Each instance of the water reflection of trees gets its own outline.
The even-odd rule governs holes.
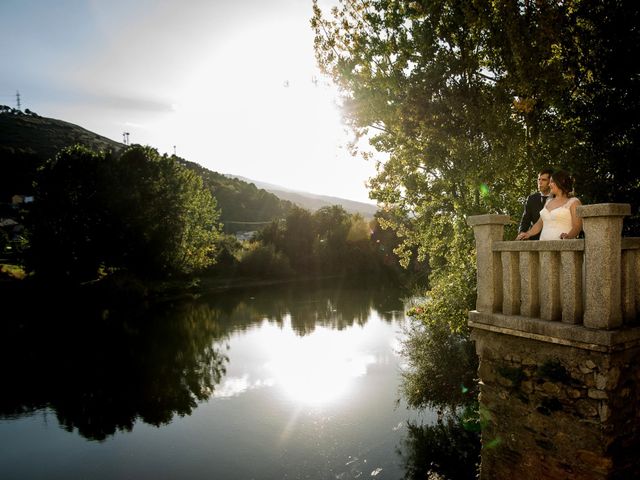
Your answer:
[[[398,289],[383,285],[366,288],[346,283],[339,279],[320,283],[302,283],[293,285],[262,287],[258,289],[247,289],[205,299],[212,307],[220,310],[236,329],[246,329],[265,320],[281,325],[289,318],[294,331],[301,335],[310,334],[318,326],[341,330],[355,325],[364,325],[373,311],[381,318],[389,322],[397,318],[403,306]]]
[[[118,314],[83,310],[50,311],[45,318],[43,310],[32,312],[33,318],[22,318],[20,324],[6,329],[6,343],[1,355],[2,363],[3,393],[0,403],[0,417],[15,417],[47,407],[53,410],[61,426],[69,431],[76,430],[87,439],[102,440],[118,431],[130,431],[138,419],[155,426],[168,423],[176,415],[189,415],[200,401],[207,399],[224,374],[227,360],[224,345],[225,332],[221,329],[217,317],[211,310],[191,307],[168,314],[153,311],[131,318],[132,312]]]
[[[406,480],[431,479],[464,480],[476,479],[480,450],[479,434],[477,425],[474,421],[469,422],[464,413],[443,418],[433,425],[425,425],[409,424],[407,436],[402,444],[397,450],[403,462]]]
[[[403,373],[401,392],[408,405],[418,409],[435,409],[438,413],[438,420],[434,425],[409,424],[407,437],[398,452],[403,459],[406,471],[405,479],[444,478],[449,480],[464,479],[475,479],[480,450],[480,439],[477,409],[477,359],[473,343],[466,333],[452,332],[447,324],[435,324],[427,325],[414,320],[407,332],[401,352],[408,367]]]
[[[289,317],[293,329],[301,335],[312,332],[317,325],[340,329],[366,322],[372,310],[390,322],[394,317],[394,312],[402,308],[397,290],[381,288],[365,289],[334,282],[330,285],[306,284],[239,290],[196,300],[162,304],[147,308],[98,309],[88,300],[85,305],[54,297],[18,307],[19,311],[5,313],[14,320],[0,325],[3,343],[0,353],[0,373],[4,381],[0,405],[0,418],[13,418],[47,408],[54,412],[61,426],[69,431],[76,430],[87,439],[102,440],[118,431],[130,431],[138,420],[157,426],[170,422],[175,415],[189,415],[200,401],[208,399],[225,374],[227,339],[231,332],[250,328],[265,320],[282,325]]]

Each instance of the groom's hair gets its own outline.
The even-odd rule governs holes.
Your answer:
[[[544,168],[538,172],[538,175],[549,174],[547,175],[552,176],[553,172],[554,171],[550,168]]]

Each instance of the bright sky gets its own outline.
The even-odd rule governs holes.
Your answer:
[[[349,138],[336,107],[336,91],[317,70],[313,53],[313,34],[309,22],[312,12],[311,0],[0,0],[0,55],[3,65],[0,74],[0,104],[16,107],[15,92],[20,91],[22,106],[41,115],[71,122],[119,142],[128,131],[130,142],[151,145],[163,153],[175,153],[220,173],[231,173],[300,190],[369,202],[364,181],[375,173],[374,163],[350,156],[345,146]]]

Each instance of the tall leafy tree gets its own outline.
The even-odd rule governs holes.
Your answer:
[[[320,208],[313,215],[316,231],[316,249],[320,267],[323,271],[333,273],[342,269],[348,262],[347,238],[351,227],[351,217],[340,205],[333,205]]]
[[[397,250],[406,264],[413,249],[431,262],[431,301],[421,316],[428,321],[446,321],[460,329],[466,322],[466,313],[472,302],[475,281],[472,234],[464,219],[469,215],[481,213],[520,214],[522,198],[534,188],[535,171],[546,165],[569,168],[576,175],[578,194],[588,202],[623,200],[638,205],[639,169],[629,161],[638,148],[638,65],[627,60],[638,55],[638,3],[630,1],[574,0],[563,2],[530,1],[450,0],[340,0],[330,12],[324,12],[314,3],[315,50],[318,62],[342,90],[344,114],[357,134],[368,137],[371,145],[387,159],[378,163],[378,174],[370,180],[371,194],[389,210],[381,223],[394,229],[403,242]]]
[[[35,200],[29,218],[31,236],[27,259],[27,266],[41,277],[49,276],[61,279],[89,280],[95,278],[98,269],[103,262],[105,245],[109,238],[108,215],[104,206],[106,192],[104,186],[107,158],[104,154],[94,152],[83,147],[76,146],[64,149],[38,170],[35,191]]]
[[[117,247],[114,263],[124,260],[128,268],[152,274],[187,273],[213,265],[220,236],[218,220],[219,216],[215,200],[203,186],[201,177],[181,165],[174,159],[165,155],[161,157],[156,150],[149,147],[133,146],[127,150],[112,163],[108,182],[111,199],[112,219]]]
[[[96,278],[99,268],[125,269],[142,276],[160,276],[178,273],[189,273],[213,264],[220,235],[216,205],[209,191],[203,188],[201,178],[169,157],[160,155],[149,147],[133,146],[120,155],[97,153],[77,145],[63,150],[40,170],[36,185],[36,196],[32,217],[32,240],[30,267],[38,274],[79,281]]]

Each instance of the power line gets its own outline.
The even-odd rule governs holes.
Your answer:
[[[228,221],[224,221],[221,223],[228,224],[230,223],[237,224],[258,225],[261,224],[269,224],[273,222],[271,221],[257,221],[253,222],[245,221],[232,221],[226,220]]]
[[[18,90],[16,90],[16,98],[17,110],[21,110],[21,105],[20,94]]]

